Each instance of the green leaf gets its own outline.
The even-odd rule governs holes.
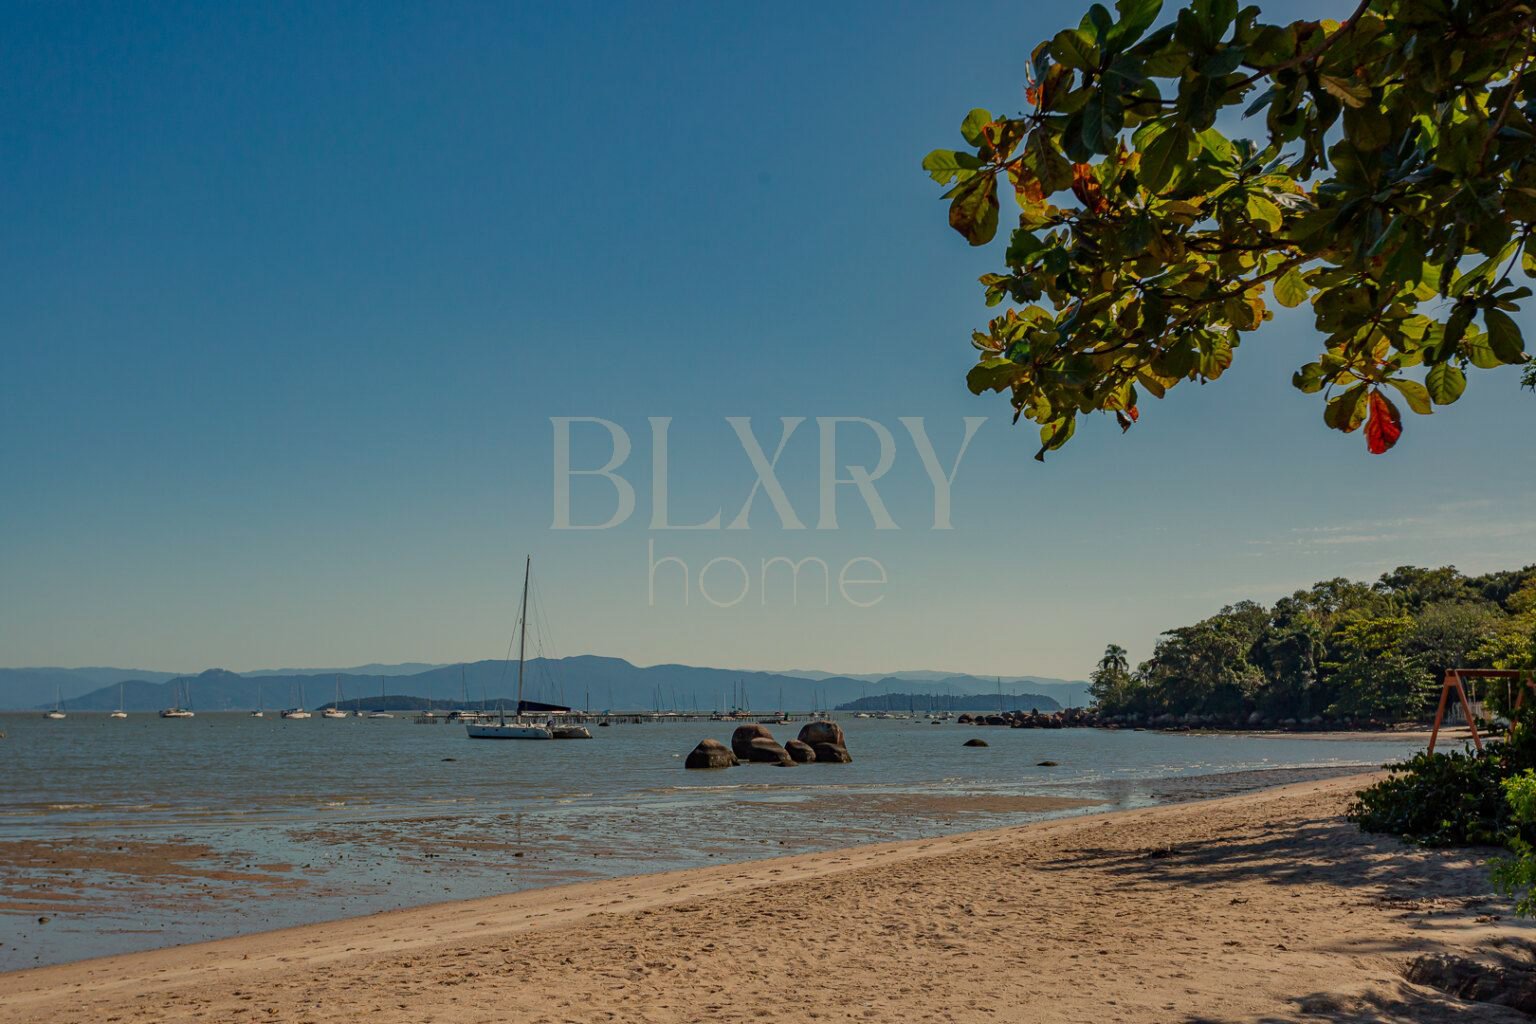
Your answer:
[[[991,113],[984,109],[976,108],[970,111],[962,123],[961,134],[970,145],[980,147],[985,141],[984,128],[993,121]]]
[[[922,166],[938,184],[947,184],[958,176],[963,176],[982,166],[982,162],[972,154],[940,149],[934,149],[923,159]]]
[[[1484,320],[1488,333],[1488,343],[1494,354],[1505,365],[1517,365],[1525,362],[1524,345],[1520,329],[1513,319],[1497,308],[1488,308],[1484,313]]]
[[[1026,155],[1047,196],[1071,186],[1072,181],[1072,165],[1060,152],[1044,128],[1037,128],[1030,135],[1026,145]]]
[[[1331,75],[1318,75],[1318,81],[1324,89],[1347,107],[1361,108],[1370,97],[1370,90],[1368,86]]]
[[[1365,384],[1359,383],[1332,398],[1325,407],[1324,416],[1325,423],[1331,428],[1345,432],[1351,432],[1358,428],[1365,418],[1368,393]]]
[[[992,358],[979,363],[970,370],[967,376],[967,385],[973,394],[980,395],[987,391],[1001,392],[1010,388],[1012,384],[1024,372],[1024,367],[1004,358]]]
[[[1083,145],[1092,152],[1107,153],[1114,147],[1117,136],[1124,124],[1124,110],[1117,96],[1107,95],[1102,88],[1093,94],[1083,109],[1081,135]]]
[[[1194,140],[1192,135],[1184,125],[1178,125],[1150,133],[1152,137],[1141,150],[1141,161],[1137,175],[1143,185],[1153,193],[1160,193],[1175,181],[1183,167],[1188,164]]]
[[[1425,382],[1428,393],[1435,404],[1446,405],[1454,403],[1465,392],[1466,380],[1463,370],[1448,362],[1433,367],[1426,376]]]
[[[959,187],[951,203],[949,218],[952,227],[961,234],[974,246],[984,245],[992,240],[997,230],[999,205],[996,193],[996,177],[992,173],[972,177]]]
[[[1087,70],[1097,67],[1099,60],[1098,47],[1081,30],[1071,29],[1063,29],[1053,38],[1050,45],[1050,52],[1057,62],[1069,68],[1077,70]]]
[[[1264,195],[1254,192],[1247,195],[1245,205],[1245,209],[1250,219],[1263,224],[1272,232],[1278,232],[1283,225],[1283,214],[1278,205]]]
[[[1312,362],[1305,365],[1293,375],[1293,386],[1305,393],[1315,393],[1323,388],[1324,380],[1324,372],[1320,363]]]
[[[1115,6],[1121,20],[1111,29],[1107,39],[1108,45],[1119,48],[1133,42],[1141,36],[1155,21],[1162,8],[1162,0],[1116,0]]]
[[[1428,415],[1432,413],[1431,402],[1431,396],[1425,385],[1410,379],[1390,378],[1385,382],[1400,392],[1413,412],[1423,415]]]
[[[1276,300],[1282,305],[1288,308],[1295,308],[1306,302],[1310,294],[1310,290],[1299,269],[1293,268],[1274,282],[1273,290]]]

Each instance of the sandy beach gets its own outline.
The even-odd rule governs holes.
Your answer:
[[[1194,1022],[1527,1020],[1515,1011],[1457,1000],[1401,980],[1401,968],[1421,951],[1463,952],[1536,937],[1490,889],[1481,851],[1420,851],[1359,832],[1338,814],[1367,775],[1293,785],[1225,799],[1065,819],[1021,827],[538,890],[0,975],[0,1019],[7,1022],[278,1021],[466,1022],[852,1020],[869,1021]]]

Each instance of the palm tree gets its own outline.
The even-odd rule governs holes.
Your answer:
[[[1119,677],[1128,674],[1129,668],[1128,653],[1124,648],[1114,644],[1109,644],[1106,648],[1103,656],[1098,664],[1099,670],[1106,675]]]

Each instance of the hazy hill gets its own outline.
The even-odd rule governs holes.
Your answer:
[[[131,679],[159,683],[173,677],[174,673],[104,667],[71,668],[38,667],[34,668],[0,668],[0,708],[30,708],[54,701],[55,689],[66,700],[82,695],[105,685]]]
[[[118,706],[120,682],[124,704],[131,711],[157,710],[179,702],[202,710],[273,708],[301,705],[313,709],[336,699],[339,687],[342,703],[383,696],[414,696],[446,705],[516,699],[516,664],[497,659],[457,665],[440,665],[413,672],[389,672],[414,666],[363,666],[357,669],[245,673],[211,669],[191,677],[123,670],[2,670],[11,673],[35,673],[15,677],[12,689],[0,695],[0,707],[33,708],[51,705],[56,672],[66,708],[107,711]],[[828,675],[813,679],[781,673],[742,671],[672,664],[640,667],[622,659],[588,655],[561,659],[531,659],[525,668],[525,698],[597,709],[717,709],[744,705],[758,711],[805,710],[894,693],[942,696],[996,695],[997,680],[950,674],[919,682],[892,675],[868,679]],[[1038,694],[1060,705],[1081,705],[1085,684],[1020,677],[1008,688]],[[71,673],[81,671],[104,672],[104,683],[83,682]]]

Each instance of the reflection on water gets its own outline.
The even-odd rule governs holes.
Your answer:
[[[469,742],[461,727],[396,720],[253,719],[241,714],[204,714],[184,721],[75,714],[61,722],[30,715],[0,717],[0,902],[0,970],[549,884],[1024,822],[1052,816],[1228,792],[1293,777],[1247,773],[1280,769],[1344,770],[1399,759],[1417,748],[1413,742],[1058,730],[985,729],[989,748],[963,748],[971,727],[899,721],[844,720],[854,764],[685,772],[681,758],[705,735],[729,741],[730,723],[628,725],[595,731],[592,742]]]

